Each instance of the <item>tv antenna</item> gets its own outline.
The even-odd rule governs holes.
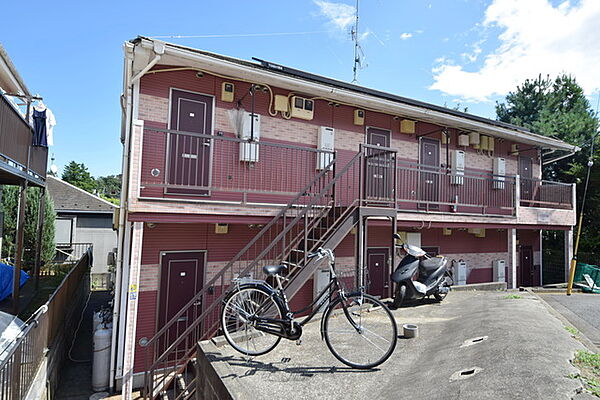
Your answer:
[[[359,19],[359,0],[356,0],[355,15],[355,23],[351,31],[352,40],[354,43],[354,57],[353,74],[353,78],[352,83],[356,83],[358,80],[358,70],[362,68],[361,56],[364,55],[361,47],[359,41],[358,29]]]

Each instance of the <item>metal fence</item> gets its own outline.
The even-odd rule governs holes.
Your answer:
[[[400,210],[420,210],[461,213],[474,213],[492,215],[512,215],[515,211],[515,177],[480,174],[476,174],[403,162],[399,162],[397,170],[397,196]]]
[[[525,206],[546,208],[573,209],[573,184],[526,178],[521,178],[520,191],[520,197],[521,205]]]
[[[69,316],[73,314],[74,302],[78,296],[78,292],[85,288],[86,276],[89,270],[90,262],[90,253],[86,252],[66,276],[47,302],[26,321],[26,326],[14,343],[0,355],[0,400],[17,400],[24,399],[33,382],[39,367],[46,356],[48,351],[56,357],[56,352],[52,353],[62,330],[64,330]]]

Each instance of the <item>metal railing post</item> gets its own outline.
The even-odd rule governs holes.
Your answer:
[[[520,201],[520,175],[517,174],[515,177],[514,199],[514,214],[517,219],[519,215]]]

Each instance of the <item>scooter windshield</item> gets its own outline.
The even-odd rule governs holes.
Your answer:
[[[427,253],[420,248],[416,246],[407,244],[405,243],[403,246],[404,250],[409,254],[414,257],[421,257],[425,255]]]

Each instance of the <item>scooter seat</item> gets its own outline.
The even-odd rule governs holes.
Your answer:
[[[283,265],[267,265],[263,267],[263,271],[266,275],[271,276],[277,275],[280,274],[283,270],[287,269],[287,266]]]
[[[434,257],[420,261],[420,269],[425,273],[429,273],[434,271],[441,267],[444,261],[444,258],[440,257]]]

